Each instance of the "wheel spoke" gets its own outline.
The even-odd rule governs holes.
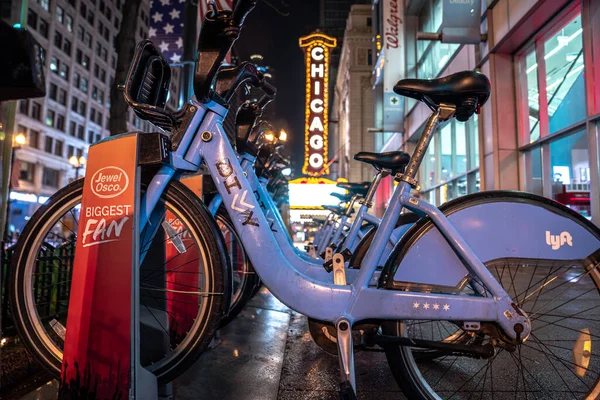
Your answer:
[[[600,383],[599,362],[594,354],[584,363],[589,366],[585,369],[577,359],[571,359],[574,347],[583,326],[591,330],[590,337],[594,340],[600,339],[600,294],[594,273],[600,265],[591,265],[583,269],[581,262],[571,261],[530,260],[510,259],[493,261],[488,267],[515,302],[528,313],[534,329],[527,340],[512,353],[497,347],[497,354],[485,361],[467,357],[455,357],[438,351],[439,357],[433,351],[431,357],[418,357],[418,351],[413,351],[413,366],[407,365],[408,370],[418,368],[421,374],[414,379],[427,381],[427,385],[419,387],[427,391],[439,391],[439,396],[446,399],[543,399],[566,398],[585,399]],[[436,321],[437,327],[428,328],[422,324],[434,322],[424,320],[413,322],[414,327],[407,330],[408,336],[417,338],[425,334],[438,341],[451,336],[446,323]],[[481,334],[458,340],[462,344],[474,346],[503,339],[494,336],[494,341],[487,335]],[[486,288],[474,278],[464,291],[466,295],[490,296]],[[575,369],[586,372],[578,376]]]

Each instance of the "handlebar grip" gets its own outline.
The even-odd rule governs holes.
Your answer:
[[[277,90],[265,77],[262,82],[261,87],[264,93],[268,96],[272,98],[276,96]]]
[[[244,21],[247,16],[255,7],[257,3],[257,0],[238,0],[234,7],[233,16],[233,23],[237,26],[241,26],[244,22]]]
[[[248,62],[245,62],[236,67],[221,69],[218,73],[216,78],[215,91],[228,103],[237,89],[242,83],[247,82],[254,86],[258,86],[260,83],[260,77],[255,65]]]

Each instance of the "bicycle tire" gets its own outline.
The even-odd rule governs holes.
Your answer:
[[[54,215],[70,205],[81,201],[83,191],[84,179],[80,179],[60,190],[36,211],[25,228],[16,246],[11,266],[10,287],[10,297],[13,316],[16,328],[26,346],[35,359],[56,377],[60,376],[62,364],[62,349],[57,350],[48,345],[48,337],[44,338],[39,328],[39,321],[32,319],[30,307],[27,303],[28,298],[25,275],[28,270],[27,264],[30,254],[35,253],[35,244],[39,235],[43,235]],[[188,189],[181,182],[173,181],[166,188],[161,198],[163,203],[173,205],[172,209],[180,214],[189,222],[189,229],[202,247],[202,254],[207,261],[206,266],[208,287],[211,293],[224,293],[228,263],[223,241],[215,221],[204,204]],[[192,325],[193,330],[187,333],[185,345],[177,349],[177,353],[166,362],[149,364],[148,369],[156,375],[159,383],[170,382],[186,370],[197,360],[210,343],[220,322],[225,295],[205,296],[207,304],[203,309],[202,316],[198,315],[198,322]]]
[[[385,346],[386,358],[396,382],[406,396],[411,399],[430,400],[442,398],[494,398],[494,392],[498,389],[497,398],[525,398],[532,398],[555,399],[561,398],[596,399],[600,391],[600,357],[590,349],[589,353],[576,361],[575,344],[588,337],[589,343],[600,334],[600,321],[594,311],[600,306],[600,248],[584,260],[562,260],[523,258],[512,256],[488,261],[484,264],[521,309],[534,320],[531,333],[527,341],[511,350],[505,347],[496,347],[495,354],[486,360],[447,353],[442,357],[419,359],[416,352],[409,347],[389,344]],[[422,320],[388,321],[382,324],[382,332],[386,335],[438,340],[427,335],[439,332],[434,326],[445,321]],[[600,242],[600,230],[575,212],[552,202],[553,212],[567,218],[583,227]],[[414,246],[424,232],[432,223],[424,218],[402,239]],[[401,252],[407,246],[400,246],[389,258],[387,267],[399,265],[402,257]],[[481,344],[498,339],[487,334],[474,335],[466,342]],[[545,205],[551,201],[529,195],[527,199],[519,198],[520,202]],[[453,210],[454,203],[440,209],[448,216]],[[484,289],[479,295],[490,296]],[[488,200],[481,195],[481,204]]]
[[[228,314],[222,318],[220,326],[221,328],[225,326],[235,319],[253,295],[254,289],[258,284],[259,279],[245,250],[229,216],[223,205],[218,210],[215,216],[218,224],[222,224],[221,230],[225,236],[228,233],[223,231],[223,227],[232,234],[242,254],[232,254],[234,245],[234,242],[229,242],[225,240],[229,255],[228,259],[231,261],[230,269],[232,276],[232,283],[233,291],[231,297],[231,303]],[[240,279],[240,283],[238,288],[233,287],[234,276],[238,272]],[[241,258],[241,265],[236,267],[234,258]]]

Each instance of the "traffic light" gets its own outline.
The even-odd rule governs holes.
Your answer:
[[[45,93],[44,62],[42,58],[42,49],[32,36],[30,32],[19,25],[11,26],[0,20],[0,54],[2,54],[2,62],[0,62],[0,101],[23,99],[27,98],[44,97]]]

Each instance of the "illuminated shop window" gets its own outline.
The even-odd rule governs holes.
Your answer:
[[[577,16],[544,43],[544,58],[546,66],[546,85],[549,125],[549,133],[553,133],[584,119],[586,110],[584,99],[585,99],[584,70],[583,50],[581,16]]]
[[[591,218],[591,197],[598,189],[598,182],[593,182],[590,176],[590,142],[586,127],[586,88],[583,43],[583,30],[581,15],[574,11],[561,17],[555,29],[539,34],[527,50],[516,56],[519,64],[520,110],[520,138],[523,172],[523,189],[529,192],[549,197],[579,212],[587,218]]]
[[[529,142],[534,142],[540,138],[539,103],[539,93],[538,74],[535,49],[531,49],[521,60],[520,65],[523,82],[522,94],[526,118],[524,118],[523,125],[524,129],[529,135]]]
[[[579,212],[587,218],[591,218],[590,195],[591,192],[589,145],[588,133],[584,130],[551,142],[549,146],[550,152],[550,169],[552,180],[552,198]]]

